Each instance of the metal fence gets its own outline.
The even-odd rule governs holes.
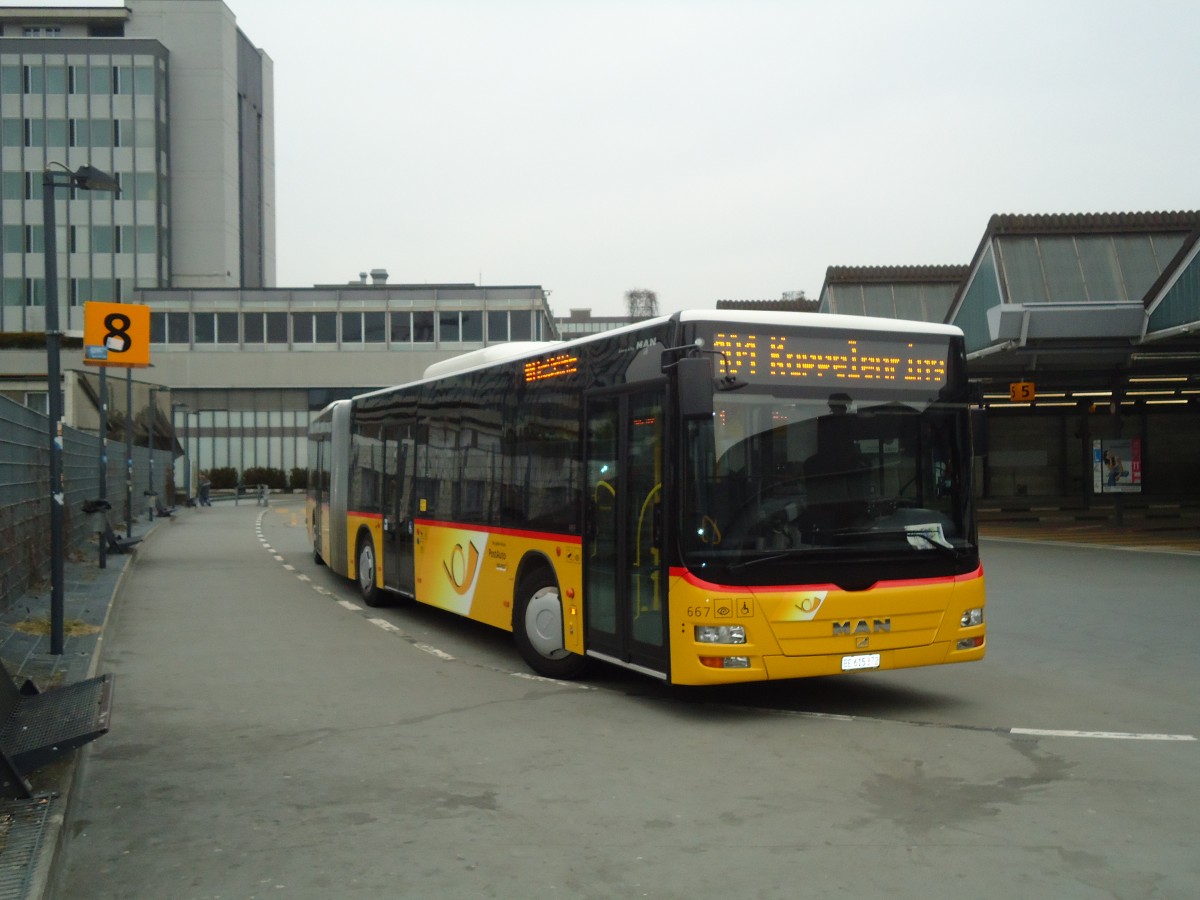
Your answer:
[[[48,417],[0,396],[0,610],[36,584],[50,577],[50,523]],[[70,428],[63,428],[64,542],[67,554],[81,554],[93,547],[97,522],[81,510],[85,501],[99,497],[101,445],[97,435]],[[108,519],[116,529],[128,519],[138,521],[145,518],[150,504],[150,451],[144,446],[132,447],[132,467],[127,463],[126,444],[109,441],[106,471],[106,497],[113,506]],[[165,450],[154,450],[154,489],[161,504],[172,503],[172,454]],[[127,500],[132,494],[132,510]]]

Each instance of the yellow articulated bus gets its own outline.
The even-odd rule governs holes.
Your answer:
[[[338,401],[323,411],[310,428],[309,531],[316,558],[357,583],[368,606],[403,596],[511,631],[530,668],[549,677],[576,678],[592,659],[623,666],[669,682],[694,685],[792,678],[980,660],[985,655],[984,584],[972,501],[970,407],[962,333],[952,326],[845,316],[708,310],[683,312],[569,342],[499,345],[431,366],[423,380]]]

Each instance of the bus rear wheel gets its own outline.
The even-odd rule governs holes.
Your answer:
[[[580,676],[587,667],[587,658],[564,649],[563,613],[559,589],[552,576],[544,572],[535,572],[524,577],[518,585],[514,602],[512,623],[515,643],[527,664],[538,673],[552,678],[571,679]]]
[[[374,542],[369,535],[363,535],[359,540],[356,556],[357,564],[357,576],[358,584],[363,601],[368,607],[377,607],[383,604],[382,592],[377,585],[377,560]]]

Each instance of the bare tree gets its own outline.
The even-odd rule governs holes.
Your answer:
[[[630,290],[625,293],[625,299],[627,311],[630,318],[649,318],[658,315],[657,294],[652,290],[638,288]]]

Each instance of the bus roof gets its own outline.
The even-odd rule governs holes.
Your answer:
[[[427,380],[444,376],[540,353],[563,342],[560,341],[519,341],[494,345],[461,354],[451,358],[432,363],[425,369],[423,378]]]
[[[802,312],[758,310],[694,309],[637,321],[617,328],[586,335],[566,341],[527,341],[499,344],[472,351],[430,364],[425,370],[422,378],[409,383],[418,384],[452,374],[458,374],[500,363],[536,356],[556,347],[573,346],[606,339],[623,333],[661,325],[674,319],[682,323],[703,322],[757,326],[782,326],[921,334],[948,336],[962,336],[962,331],[957,326],[919,321],[860,316]],[[357,395],[356,399],[391,392],[391,386]]]
[[[961,329],[956,326],[915,320],[902,320],[865,316],[802,312],[755,310],[700,310],[686,310],[678,314],[681,322],[705,321],[754,325],[787,325],[803,327],[897,332],[951,336],[962,335]]]

